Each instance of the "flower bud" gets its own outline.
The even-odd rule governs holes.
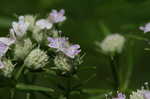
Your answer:
[[[12,75],[12,73],[14,69],[15,65],[12,64],[11,60],[6,59],[2,61],[3,65],[3,68],[1,68],[2,74],[6,77],[11,77]]]
[[[21,42],[22,43],[18,42],[16,43],[14,51],[14,57],[17,61],[17,59],[22,59],[22,60],[29,54],[33,47],[32,41],[29,39],[25,39],[23,43]]]
[[[43,51],[38,48],[37,48],[33,50],[32,50],[28,56],[26,58],[24,62],[24,65],[28,67],[28,68],[37,69],[44,67],[47,63],[48,61],[48,57],[46,53],[46,52]]]
[[[40,33],[37,32],[32,34],[33,39],[39,43],[43,41],[44,37],[43,33],[38,32]]]
[[[125,43],[125,39],[122,35],[118,34],[110,34],[112,35],[108,35],[101,43],[100,46],[103,52],[106,53],[115,53],[113,52],[121,53],[124,45]]]
[[[10,34],[14,36],[16,36],[14,37],[20,39],[25,36],[28,30],[29,24],[30,23],[25,22],[25,20],[24,16],[20,16],[18,22],[12,22],[12,28],[10,30]]]
[[[36,19],[34,16],[30,15],[26,15],[25,18],[25,22],[29,24],[29,28],[28,26],[29,30],[32,30],[34,26],[35,22],[35,18]]]
[[[64,72],[68,72],[71,71],[72,67],[70,63],[69,65],[69,59],[63,55],[60,55],[56,56],[54,60],[54,64],[56,65],[56,68]]]

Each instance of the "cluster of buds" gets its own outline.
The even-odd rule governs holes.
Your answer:
[[[116,33],[115,34],[111,34],[105,37],[103,41],[100,43],[98,41],[98,44],[97,42],[98,48],[99,46],[103,53],[104,52],[106,54],[110,53],[108,54],[117,53],[121,53],[124,46],[126,40],[125,37],[120,34]]]
[[[55,26],[55,24],[63,23],[66,19],[65,12],[63,9],[59,11],[55,10],[51,11],[47,18],[38,19],[36,16],[31,15],[19,16],[18,21],[16,21],[12,22],[12,25],[10,29],[10,33],[9,37],[1,37],[0,40],[0,71],[1,69],[3,75],[7,77],[11,77],[11,73],[12,74],[15,67],[19,67],[21,64],[26,67],[34,70],[42,68],[49,65],[50,63],[49,61],[51,54],[55,53],[53,60],[56,68],[62,71],[68,72],[71,71],[72,66],[70,61],[73,61],[80,52],[80,46],[77,44],[71,44],[68,39],[67,37],[62,37],[59,35],[60,33]],[[14,61],[12,63],[11,59],[12,60]],[[49,50],[52,49],[54,50]]]
[[[26,58],[24,62],[24,66],[25,65],[29,68],[34,69],[38,69],[43,67],[47,64],[48,60],[48,56],[47,56],[46,52],[43,51],[38,48],[35,49],[31,51],[31,52]]]
[[[133,92],[129,95],[129,99],[150,99],[150,94],[149,85],[147,81],[145,84],[145,87],[143,87],[139,90],[135,91],[131,91]],[[117,93],[117,97],[109,98],[112,99],[127,99],[126,95],[122,93]],[[108,98],[107,96],[106,98]]]
[[[145,87],[141,87],[143,88],[141,90],[133,91],[131,95],[130,94],[130,99],[150,99],[150,94],[149,85],[147,81],[145,84]]]

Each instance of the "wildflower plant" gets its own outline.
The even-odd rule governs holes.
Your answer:
[[[0,84],[5,88],[5,87],[9,88],[10,92],[9,99],[15,99],[19,91],[26,95],[25,99],[35,99],[39,96],[36,93],[40,94],[51,99],[72,99],[72,96],[77,94],[91,96],[91,97],[87,99],[99,99],[103,98],[110,99],[150,99],[150,91],[147,85],[147,89],[143,88],[140,90],[128,92],[129,88],[130,79],[132,74],[133,66],[133,54],[134,40],[141,40],[149,42],[150,40],[146,38],[137,36],[131,33],[127,34],[119,33],[112,33],[103,25],[102,25],[104,36],[102,40],[97,42],[96,43],[99,52],[100,52],[108,59],[108,63],[110,67],[112,73],[112,77],[111,86],[113,88],[105,93],[111,92],[109,94],[105,94],[106,97],[101,97],[101,95],[94,98],[91,98],[93,94],[92,92],[99,92],[100,90],[89,89],[89,90],[83,88],[83,86],[91,80],[97,74],[93,73],[88,79],[84,81],[80,79],[80,73],[84,70],[90,69],[95,69],[95,67],[82,67],[81,64],[82,64],[84,55],[81,54],[81,49],[79,44],[75,44],[69,41],[69,37],[66,37],[64,33],[57,28],[68,18],[65,16],[65,12],[62,8],[60,11],[54,10],[48,14],[48,16],[44,18],[38,18],[38,16],[31,15],[19,16],[17,21],[12,22],[9,30],[9,34],[5,37],[0,37],[0,75],[3,79]],[[121,59],[120,56],[124,54],[124,50],[129,48],[126,61],[127,63],[125,68],[127,72],[124,72],[123,64],[120,64]],[[138,28],[145,33],[150,32],[150,23],[147,24]],[[45,84],[48,80],[49,85]]]
[[[133,71],[133,67],[135,58],[132,56],[134,56],[133,52],[134,53],[133,49],[135,45],[135,41],[137,40],[139,41],[143,41],[149,44],[150,40],[146,37],[142,35],[146,35],[145,33],[146,33],[149,32],[150,26],[148,22],[145,26],[140,26],[138,29],[142,31],[144,34],[139,35],[141,36],[136,35],[133,33],[111,33],[109,29],[103,24],[101,24],[101,28],[103,36],[104,37],[100,40],[102,41],[96,41],[97,51],[101,53],[106,59],[110,68],[112,76],[112,80],[109,84],[111,85],[112,89],[105,90],[105,95],[103,93],[103,97],[100,95],[96,95],[93,97],[88,98],[91,99],[103,99],[106,95],[105,99],[150,99],[150,91],[148,86],[147,84],[145,89],[144,87],[140,90],[134,91],[130,88],[129,83],[130,85],[131,78]],[[146,48],[147,51],[149,51],[149,48]],[[123,61],[123,65],[122,63]],[[101,90],[100,88],[99,90]]]
[[[0,72],[1,76],[10,80],[10,85],[6,85],[6,87],[10,86],[10,99],[14,99],[18,91],[25,91],[26,99],[31,99],[29,98],[35,99],[35,93],[38,92],[45,96],[49,97],[49,99],[59,99],[61,98],[66,99],[70,99],[72,92],[76,91],[81,92],[81,87],[84,83],[80,81],[80,78],[77,73],[80,67],[79,66],[82,62],[83,56],[79,53],[81,53],[80,44],[73,44],[69,42],[69,38],[64,36],[64,34],[57,29],[56,25],[58,25],[66,20],[65,12],[63,9],[59,11],[54,10],[45,18],[40,19],[36,16],[31,15],[19,16],[18,20],[13,22],[10,29],[10,32],[7,37],[0,37]],[[52,77],[56,77],[50,82],[58,82],[53,84],[53,86],[46,86],[37,84],[38,75],[42,75],[42,81],[46,80]],[[59,82],[58,78],[65,79],[65,82]],[[70,83],[72,78],[77,83]]]

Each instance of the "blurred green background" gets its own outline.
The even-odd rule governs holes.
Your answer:
[[[96,66],[97,68],[96,70],[97,76],[86,85],[85,87],[89,88],[93,88],[108,89],[112,87],[109,84],[112,78],[110,68],[109,70],[108,61],[104,55],[96,51],[96,47],[94,43],[95,41],[99,41],[103,39],[104,35],[102,30],[100,24],[104,24],[112,33],[119,33],[126,34],[130,33],[141,36],[142,33],[137,28],[145,23],[150,22],[150,0],[0,0],[0,35],[7,35],[12,21],[16,20],[15,15],[36,14],[43,16],[49,13],[53,9],[60,9],[62,8],[66,10],[67,21],[59,28],[64,32],[66,36],[69,36],[71,41],[75,43],[80,43],[82,50],[86,55],[84,59],[84,64],[81,66]],[[150,81],[150,68],[149,66],[150,52],[144,50],[145,47],[149,47],[148,43],[141,41],[136,40],[134,44],[136,44],[132,48],[133,52],[132,55],[134,58],[134,68],[130,86],[132,88],[139,88],[146,81]],[[121,65],[126,66],[126,60],[131,55],[127,55],[129,54],[125,50],[121,56]],[[82,75],[83,79],[87,79],[89,75],[90,75],[96,71],[91,70],[85,71]],[[1,93],[9,94],[2,89],[0,92],[0,99],[7,99],[5,95]],[[150,35],[146,34],[147,39]],[[127,50],[131,48],[126,48]]]

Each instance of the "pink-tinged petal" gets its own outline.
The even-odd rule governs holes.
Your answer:
[[[147,91],[143,93],[144,97],[144,99],[150,99],[150,91]]]
[[[120,93],[118,93],[118,96],[114,98],[111,99],[126,99],[126,96],[124,94]]]
[[[48,45],[49,47],[54,48],[58,51],[61,51],[62,52],[67,56],[71,58],[75,58],[75,56],[79,54],[81,52],[80,47],[81,46],[77,44],[73,45],[70,45],[68,41],[68,38],[63,37],[53,38],[49,37],[48,40],[50,43]]]
[[[0,43],[0,57],[4,56],[7,51],[8,51],[9,47],[5,44],[1,42]]]
[[[76,45],[78,44],[74,45],[73,45],[68,48],[64,49],[63,51],[67,56],[71,58],[75,58],[75,56],[79,54],[81,51],[79,48],[80,48],[80,45]]]
[[[41,19],[36,22],[36,26],[37,26],[41,29],[51,29],[53,25],[52,26],[52,22],[51,24],[48,20],[42,19]]]
[[[140,26],[139,29],[143,31],[144,31],[144,33],[150,32],[150,23],[148,23],[144,26]]]
[[[14,43],[15,43],[15,40],[11,38],[2,37],[0,38],[0,42],[1,42],[9,46]]]
[[[53,23],[57,23],[62,22],[66,20],[66,16],[64,16],[65,12],[65,10],[63,9],[59,10],[61,11],[53,10],[52,11],[49,15],[48,19]]]

